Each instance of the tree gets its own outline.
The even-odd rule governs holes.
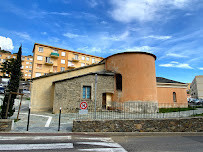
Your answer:
[[[19,83],[21,76],[21,58],[22,50],[22,46],[20,46],[17,56],[17,60],[16,58],[14,61],[13,67],[11,67],[11,77],[10,82],[8,86],[7,91],[8,93],[6,93],[4,98],[2,107],[1,107],[2,109],[1,114],[1,118],[5,119],[6,117],[6,111],[8,103],[9,95],[9,92],[17,92],[19,87]],[[12,94],[11,97],[9,107],[8,113],[8,117],[11,117],[13,114],[15,110],[14,106],[13,108],[14,102],[14,98],[15,100],[17,95]]]
[[[7,60],[1,64],[0,70],[3,74],[3,78],[5,75],[5,73],[8,74],[9,77],[10,75],[15,63],[15,59],[11,58],[12,59]]]

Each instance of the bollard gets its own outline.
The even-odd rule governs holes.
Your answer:
[[[27,128],[27,132],[29,130],[29,126],[30,114],[30,108],[29,106],[28,115]]]
[[[60,131],[60,127],[61,115],[61,108],[60,106],[59,117],[58,130],[59,131]]]

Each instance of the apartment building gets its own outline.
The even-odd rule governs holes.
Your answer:
[[[46,45],[37,43],[34,44],[33,53],[33,63],[32,74],[32,78],[38,77],[44,75],[46,75],[50,73],[54,73],[62,71],[69,70],[80,67],[85,66],[92,64],[95,64],[103,60],[103,58],[78,52],[68,50],[51,46]]]
[[[190,86],[191,94],[191,96],[192,98],[203,99],[203,75],[198,75],[200,76],[195,76],[195,77],[192,82]]]
[[[23,74],[23,79],[27,80],[31,79],[32,70],[32,66],[33,58],[31,55],[27,56],[23,56],[22,54],[22,65],[21,69]],[[1,64],[7,60],[11,59],[12,58],[16,59],[17,57],[17,53],[12,54],[11,52],[7,51],[1,51],[0,54],[0,64]],[[3,74],[1,71],[0,74],[1,78],[3,75]],[[5,74],[5,76],[10,76],[7,74]]]

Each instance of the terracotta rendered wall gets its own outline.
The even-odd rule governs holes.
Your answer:
[[[157,87],[157,95],[159,106],[159,107],[176,106],[176,107],[181,106],[181,107],[185,105],[186,107],[188,104],[187,99],[187,95],[186,88],[171,88]],[[173,92],[176,92],[176,98],[177,102],[175,104],[173,101]]]
[[[140,53],[120,53],[122,54],[118,54],[108,57],[106,60],[106,70],[115,71],[113,72],[120,73],[122,76],[122,92],[116,90],[116,84],[114,89],[116,91],[115,92],[113,96],[113,101],[121,102],[134,101],[148,101],[157,102],[156,78],[155,69],[155,59],[152,55]]]

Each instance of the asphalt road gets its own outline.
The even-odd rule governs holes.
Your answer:
[[[82,151],[105,152],[134,152],[138,151],[147,152],[166,152],[173,151],[203,152],[203,136],[115,136],[93,135],[84,134],[74,135],[70,135],[66,134],[62,135],[56,135],[54,136],[46,134],[47,135],[31,135],[15,136],[11,135],[0,135],[0,151],[11,151],[13,152],[18,150],[19,152],[23,151],[27,152],[28,151],[35,151],[39,152],[41,151],[45,152],[56,151],[65,152],[69,151],[74,152]]]

